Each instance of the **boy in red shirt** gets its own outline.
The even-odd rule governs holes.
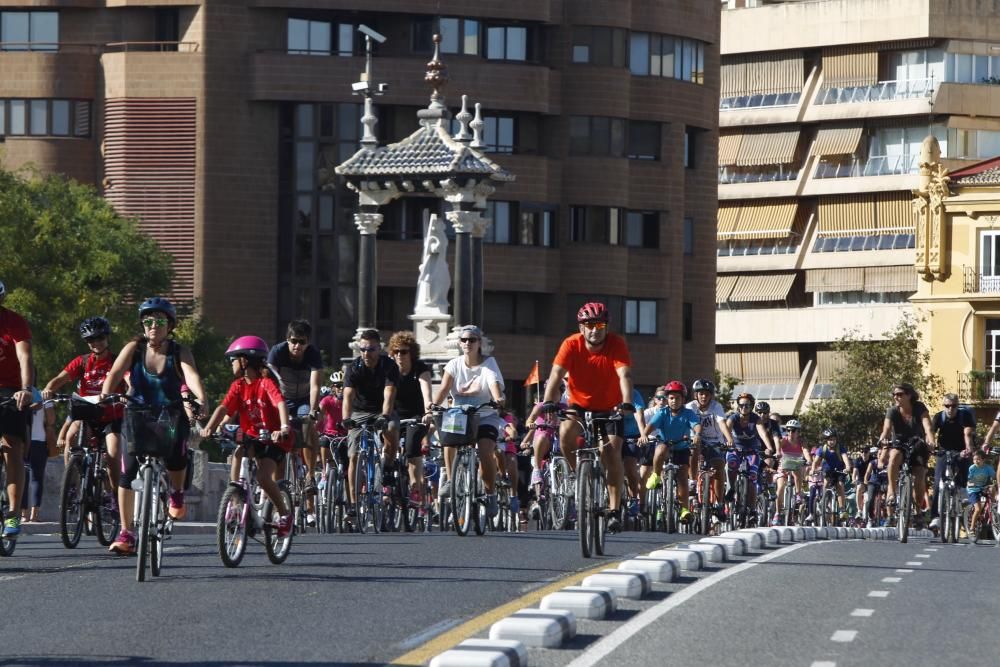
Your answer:
[[[277,530],[278,537],[285,537],[291,529],[291,508],[286,506],[275,479],[275,472],[292,448],[287,407],[276,382],[264,373],[269,346],[260,338],[255,336],[242,336],[233,342],[225,354],[233,365],[233,373],[237,378],[203,430],[202,437],[208,437],[226,420],[235,414],[239,414],[240,428],[244,435],[243,444],[232,456],[231,480],[236,481],[247,446],[252,448],[249,454],[257,458],[257,481],[281,514]],[[262,430],[270,433],[266,440],[261,440]]]

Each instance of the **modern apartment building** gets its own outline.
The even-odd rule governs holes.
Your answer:
[[[442,35],[442,58],[450,72],[446,104],[456,112],[463,94],[483,105],[489,151],[518,180],[496,195],[486,242],[484,328],[493,338],[504,369],[512,379],[525,376],[536,358],[548,362],[583,300],[600,296],[612,304],[615,328],[628,334],[641,385],[708,373],[713,367],[715,313],[712,305],[719,73],[719,9],[715,4],[676,0],[546,0],[402,2],[398,0],[178,0],[165,3],[147,0],[46,0],[0,10],[0,92],[6,168],[29,163],[93,183],[124,213],[140,216],[143,226],[176,256],[178,296],[199,298],[209,320],[227,333],[252,331],[279,337],[287,319],[309,317],[330,360],[345,354],[355,326],[357,235],[351,216],[356,200],[345,189],[322,190],[330,170],[358,149],[360,101],[350,90],[365,65],[358,25],[366,23],[389,38],[375,52],[374,77],[390,85],[377,104],[379,140],[395,141],[412,132],[430,91],[422,80],[435,32]],[[385,329],[409,328],[427,201],[411,197],[389,206],[378,239],[378,324]]]
[[[1000,152],[1000,43],[992,38],[1000,27],[1000,3],[971,0],[825,0],[773,2],[738,0],[722,3],[722,50],[720,106],[717,357],[720,368],[743,379],[746,387],[784,414],[799,412],[808,402],[828,395],[830,373],[842,363],[829,345],[850,329],[877,338],[913,309],[911,299],[917,290],[913,190],[919,188],[918,163],[922,141],[930,134],[938,140],[945,167],[952,170]]]

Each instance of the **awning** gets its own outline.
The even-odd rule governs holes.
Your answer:
[[[793,272],[786,274],[750,274],[741,276],[729,297],[730,302],[757,302],[782,301],[786,299],[796,276]]]
[[[806,269],[805,274],[805,292],[837,292],[860,291],[864,288],[865,280],[864,267],[848,268]]]
[[[719,140],[718,157],[718,163],[720,167],[731,166],[736,165],[741,143],[743,138],[743,134],[720,134]]]
[[[811,148],[810,154],[818,156],[845,155],[855,154],[859,148],[864,128],[861,124],[843,127],[826,127],[819,130]]]
[[[755,54],[747,57],[746,72],[746,95],[774,95],[798,92],[802,90],[805,78],[803,57],[801,52],[796,52]]]
[[[739,276],[735,275],[717,275],[716,300],[717,304],[725,303],[728,299],[737,281]]]
[[[720,65],[720,77],[721,81],[720,98],[722,99],[745,96],[747,94],[746,75],[746,71],[747,65],[745,61],[733,62],[725,62],[726,58]]]
[[[816,384],[825,384],[830,383],[834,374],[846,368],[847,366],[847,358],[844,352],[833,350],[817,350],[816,379]]]
[[[902,233],[914,233],[915,228],[910,205],[911,197],[909,193],[890,192],[859,195],[824,196],[819,198],[818,210],[819,220],[817,232],[819,237],[833,237],[879,235],[888,235]]]
[[[737,224],[741,207],[737,204],[731,204],[719,203],[717,214],[717,237],[720,239],[725,239],[731,236]]]
[[[783,382],[797,382],[800,376],[798,349],[793,346],[763,345],[745,345],[736,349],[716,350],[715,365],[723,375],[730,375],[740,379],[742,384]]]
[[[912,195],[908,193],[887,192],[889,193],[876,193],[876,214],[878,226],[881,234],[902,233],[915,233],[915,223],[912,208]]]
[[[797,206],[797,200],[777,200],[770,203],[758,202],[743,205],[735,227],[727,238],[731,240],[747,240],[777,238],[784,238],[791,235],[795,221]]]
[[[878,53],[871,44],[858,46],[824,48],[822,57],[823,76],[823,88],[838,88],[868,86],[876,84],[878,80]]]
[[[885,266],[865,267],[864,291],[872,293],[913,292],[917,291],[917,274],[912,264],[904,266]]]
[[[739,166],[756,166],[786,164],[794,162],[799,140],[800,132],[798,128],[785,130],[766,132],[751,132],[743,135],[735,164]]]

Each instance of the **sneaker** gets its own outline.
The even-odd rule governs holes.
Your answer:
[[[307,479],[305,490],[305,496],[313,496],[317,495],[317,486],[314,478],[310,474]]]
[[[814,517],[812,513],[808,514],[804,520],[805,523],[810,523],[814,521]]]
[[[532,502],[532,503],[529,509],[529,515],[532,520],[539,520],[541,517],[541,510],[540,505],[536,502]]]
[[[781,525],[781,521],[779,516],[780,515],[776,514],[772,517],[771,524],[773,526],[777,526]]]
[[[318,487],[319,490],[325,490],[327,483],[326,477],[322,476],[319,482]]]
[[[841,522],[845,522],[849,519],[849,515],[847,511],[842,511],[840,514],[840,518]]]
[[[409,498],[411,505],[416,506],[420,506],[422,501],[419,488],[413,486],[410,490]]]
[[[929,528],[934,529],[936,529],[940,527],[940,519],[936,516],[930,523]]]
[[[510,504],[511,512],[514,514],[519,514],[520,508],[519,498],[515,496],[515,497],[511,498]]]
[[[621,523],[618,517],[617,512],[614,512],[609,519],[606,527],[606,531],[611,534],[619,533],[621,530]]]
[[[182,520],[186,515],[186,508],[184,502],[184,491],[175,491],[169,495],[169,508],[168,510],[169,518],[173,520]]]
[[[633,519],[638,518],[640,511],[640,505],[638,499],[632,498],[628,501],[627,508],[627,512],[629,517]]]
[[[287,537],[291,530],[292,526],[292,519],[291,515],[280,516],[277,526],[277,530],[276,533],[278,538],[283,538]]]
[[[451,492],[451,483],[450,479],[445,481],[440,485],[438,495],[439,498],[445,498],[450,496]]]
[[[308,513],[306,519],[306,524],[310,527],[315,527],[316,523],[316,515],[312,513]]]
[[[681,509],[679,518],[681,522],[685,522],[690,518],[691,514],[690,510],[686,507],[682,507]]]
[[[16,516],[9,518],[4,522],[3,535],[4,538],[16,539],[21,531],[21,519]]]
[[[543,479],[541,471],[536,468],[532,470],[530,485],[539,485],[542,483]]]
[[[498,514],[498,506],[497,495],[494,493],[486,495],[486,505],[487,517],[491,519]]]
[[[110,552],[122,555],[129,555],[135,553],[135,537],[131,531],[122,529],[117,538],[109,547]]]
[[[660,479],[657,473],[653,472],[649,474],[646,484],[646,488],[650,490],[658,488],[660,484]]]

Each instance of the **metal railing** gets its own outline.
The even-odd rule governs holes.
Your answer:
[[[190,53],[199,51],[200,47],[199,42],[163,41],[127,41],[125,42],[113,42],[105,44],[106,51],[111,52],[185,52]]]
[[[730,166],[718,168],[718,183],[723,184],[754,183],[767,182],[790,181],[797,180],[801,168],[791,165],[776,165],[771,167],[759,168],[742,168]]]
[[[975,267],[963,266],[963,292],[969,294],[981,293],[984,294],[991,294],[1000,293],[1000,275],[985,275],[979,271]]]
[[[820,105],[827,104],[839,104],[914,99],[932,96],[934,91],[934,77],[919,79],[882,81],[872,85],[849,87],[823,87],[817,95],[815,103]]]
[[[199,52],[201,43],[195,42],[171,41],[124,41],[107,43],[77,43],[13,42],[0,42],[0,52],[29,53],[80,53],[99,54],[109,52]]]
[[[789,106],[794,106],[798,104],[801,98],[801,92],[792,92],[794,93],[774,94],[761,94],[724,98],[720,99],[720,111],[776,107]]]
[[[1000,383],[993,372],[985,371],[958,372],[958,392],[961,402],[995,402],[1000,401]]]
[[[909,174],[918,172],[919,155],[898,155],[896,156],[871,156],[867,158],[852,157],[849,161],[820,160],[816,172],[816,178],[835,178],[876,176]]]

